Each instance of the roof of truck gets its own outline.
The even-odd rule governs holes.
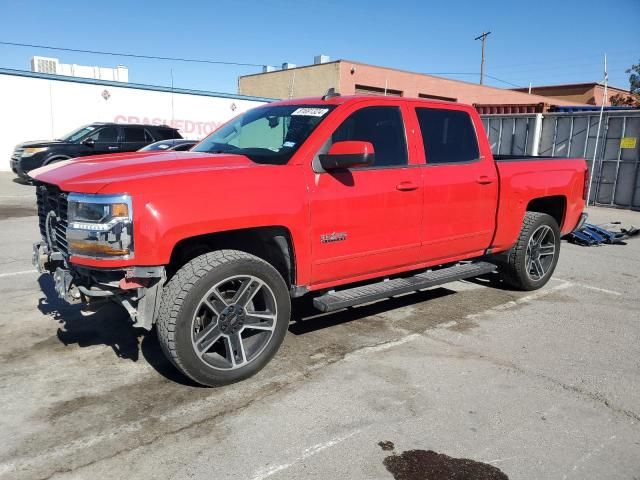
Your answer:
[[[464,103],[447,101],[434,99],[430,99],[411,97],[385,96],[379,95],[343,95],[337,94],[326,99],[323,97],[308,97],[280,100],[267,105],[277,104],[284,105],[290,104],[294,105],[303,104],[313,105],[318,104],[338,105],[354,101],[372,100],[384,102],[385,101],[394,102],[398,100],[429,104],[456,105],[469,105]]]

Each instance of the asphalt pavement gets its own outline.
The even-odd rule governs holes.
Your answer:
[[[582,247],[563,242],[556,275],[544,289],[534,292],[515,292],[484,285],[483,281],[461,282],[333,314],[315,315],[308,301],[297,302],[287,339],[275,359],[258,375],[239,384],[213,389],[193,385],[164,359],[154,334],[132,329],[125,315],[115,304],[90,315],[56,300],[49,277],[39,277],[30,265],[31,243],[39,239],[33,187],[14,183],[10,174],[0,173],[0,325],[4,334],[0,349],[0,479],[299,479],[417,479],[432,471],[470,471],[475,478],[640,479],[640,237],[618,246]],[[619,221],[640,226],[640,212],[591,207],[592,222]]]

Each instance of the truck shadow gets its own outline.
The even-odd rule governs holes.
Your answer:
[[[312,298],[302,297],[294,300],[292,304],[292,322],[289,327],[289,331],[295,335],[302,335],[354,321],[400,308],[447,296],[457,292],[443,287],[416,292],[360,306],[328,313],[323,313],[314,308]]]
[[[146,331],[132,326],[127,315],[121,307],[111,302],[105,303],[95,312],[87,314],[83,312],[80,305],[70,305],[58,298],[51,275],[41,275],[38,280],[41,289],[45,296],[39,300],[38,308],[42,313],[54,319],[59,325],[56,334],[60,342],[66,346],[75,345],[82,348],[103,345],[109,346],[119,358],[137,362],[141,357],[161,375],[171,381],[184,385],[198,387],[200,386],[178,371],[164,355],[158,342],[155,331]]]
[[[164,355],[159,344],[155,331],[146,331],[133,327],[122,307],[108,301],[93,313],[84,313],[80,305],[70,305],[58,298],[51,275],[41,275],[38,281],[44,297],[39,299],[38,309],[58,323],[57,337],[65,346],[76,345],[82,348],[103,345],[110,347],[118,358],[135,362],[139,361],[140,356],[161,375],[170,381],[189,386],[200,386],[178,371]],[[445,288],[436,288],[402,296],[358,307],[330,313],[321,313],[313,307],[311,298],[295,299],[292,306],[292,321],[288,330],[296,336],[308,334],[403,307],[450,295],[456,292]]]
[[[509,285],[503,281],[499,274],[495,273],[490,273],[485,275],[473,278],[469,278],[462,281],[466,282],[471,283],[478,285],[495,289],[499,290],[510,291],[514,291],[514,288]]]

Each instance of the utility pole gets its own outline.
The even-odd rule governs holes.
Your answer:
[[[481,64],[480,71],[480,83],[482,86],[483,82],[484,73],[485,51],[485,44],[486,38],[492,33],[489,31],[487,32],[483,32],[482,34],[475,38],[475,40],[481,40],[482,44]]]
[[[590,170],[590,175],[586,202],[588,207],[590,201],[590,197],[595,169],[596,169],[596,160],[598,152],[598,146],[600,135],[604,107],[607,100],[608,68],[607,70],[607,57],[605,52],[604,57],[604,88],[602,102],[599,115],[599,118],[593,157]],[[598,192],[596,190],[596,197]],[[602,161],[600,167],[602,167]],[[594,200],[593,204],[595,204]]]

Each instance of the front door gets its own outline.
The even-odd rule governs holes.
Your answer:
[[[94,141],[93,142],[90,147],[89,155],[95,155],[111,153],[116,153],[120,151],[119,131],[119,127],[115,126],[106,126],[100,128],[87,139]]]
[[[319,289],[325,283],[371,277],[377,274],[415,264],[419,256],[422,204],[421,168],[410,164],[401,106],[368,106],[349,113],[323,146],[322,151],[327,151],[333,142],[354,140],[370,142],[374,146],[375,160],[373,166],[318,173],[321,168],[314,161],[314,176],[310,186],[312,264],[312,285]]]

